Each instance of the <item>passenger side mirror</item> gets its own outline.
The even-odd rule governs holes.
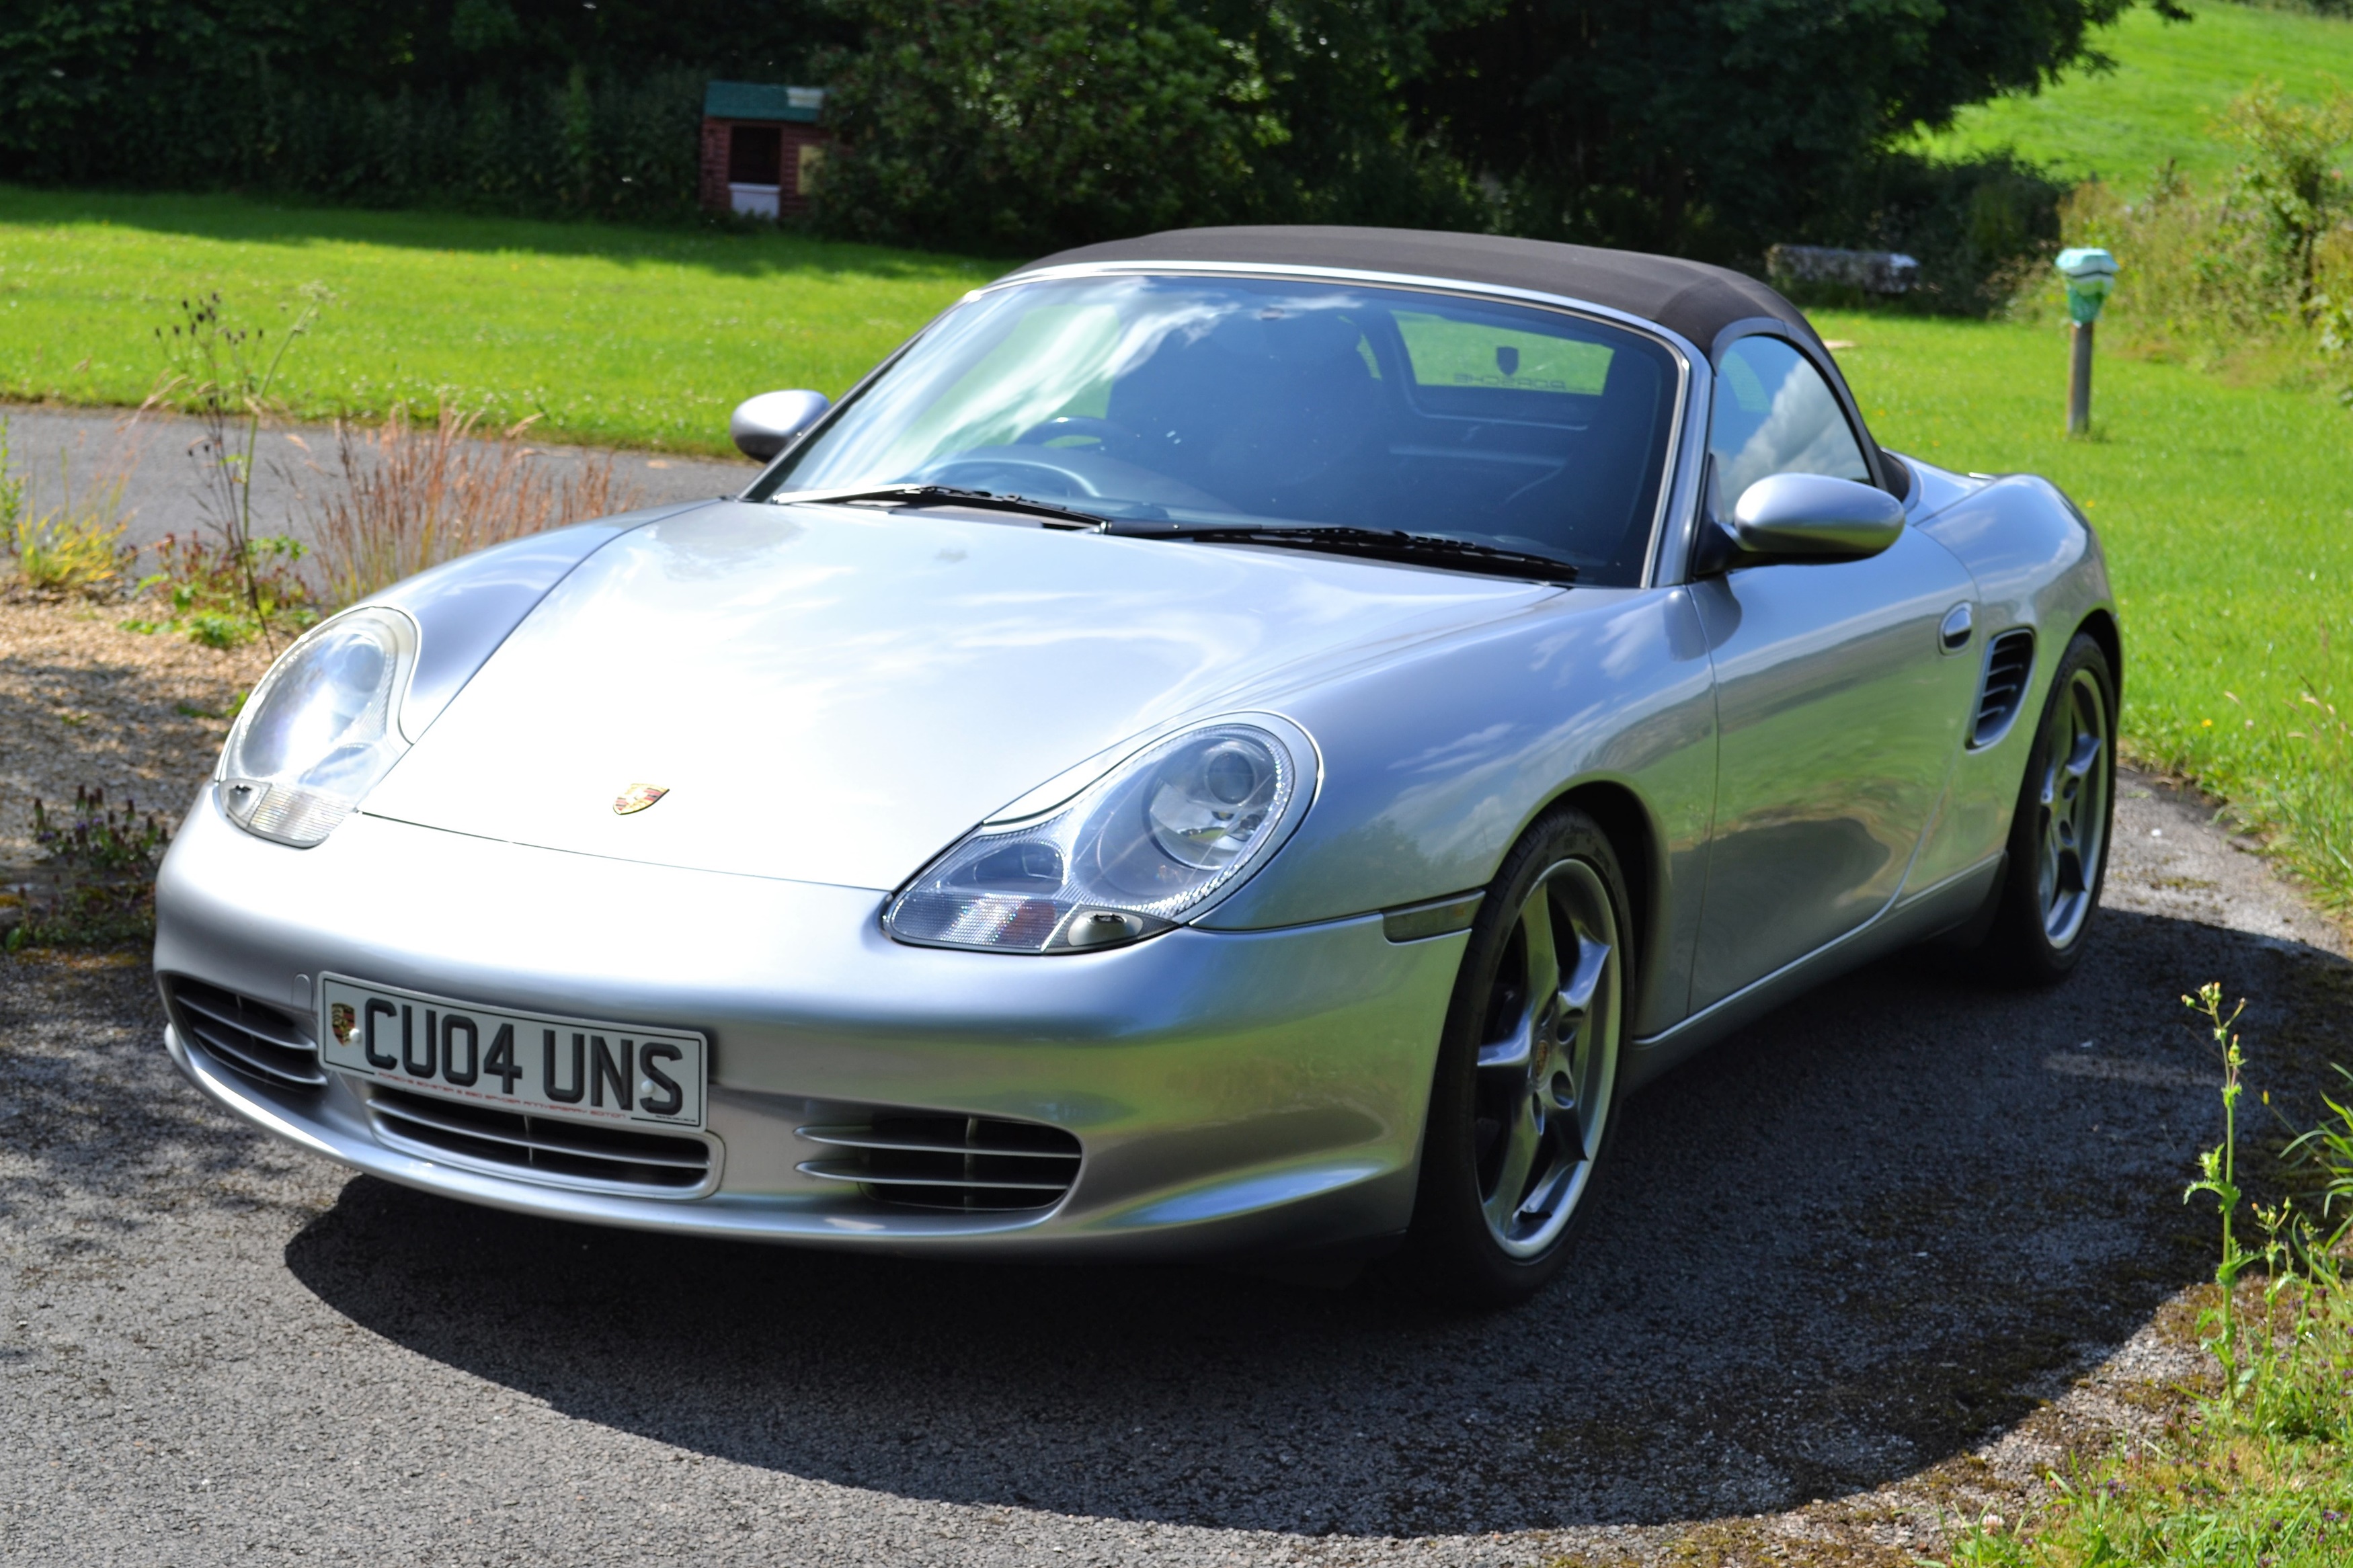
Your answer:
[[[816,423],[830,407],[830,400],[818,391],[785,390],[758,395],[738,405],[730,418],[730,435],[736,447],[747,456],[764,461],[774,458]]]
[[[1734,566],[1778,563],[1852,561],[1877,554],[1896,542],[1905,524],[1905,509],[1900,500],[1871,485],[1820,475],[1783,472],[1755,482],[1738,498],[1730,519],[1718,521],[1703,532],[1696,571],[1707,576]]]

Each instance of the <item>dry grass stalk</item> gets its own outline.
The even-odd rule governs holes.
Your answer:
[[[612,454],[587,454],[556,472],[522,440],[529,419],[491,437],[476,435],[480,416],[444,405],[431,427],[417,428],[398,405],[374,431],[337,424],[340,485],[318,502],[311,555],[328,604],[347,605],[425,569],[480,548],[568,523],[628,509],[635,490],[616,485]]]
[[[129,514],[124,499],[137,449],[126,441],[121,448],[133,454],[129,460],[102,461],[90,482],[76,491],[69,454],[59,452],[59,504],[36,514],[28,476],[14,473],[6,421],[0,418],[0,547],[12,559],[16,584],[36,594],[104,596],[121,592],[133,551],[123,542]],[[127,430],[137,420],[135,416],[121,428]]]

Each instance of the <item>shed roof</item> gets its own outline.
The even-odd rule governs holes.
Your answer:
[[[1330,267],[1483,283],[1564,296],[1624,311],[1668,327],[1707,353],[1720,331],[1736,321],[1766,316],[1782,323],[1800,340],[1819,348],[1820,342],[1799,310],[1767,285],[1731,269],[1671,257],[1504,237],[1374,227],[1292,226],[1209,227],[1173,230],[1064,250],[1032,262],[1017,271],[1086,262],[1207,262]]]
[[[712,80],[707,85],[702,114],[709,119],[802,122],[818,121],[827,89],[819,88]]]

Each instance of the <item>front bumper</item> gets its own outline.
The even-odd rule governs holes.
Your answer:
[[[716,1183],[702,1196],[631,1195],[421,1157],[377,1137],[362,1087],[331,1073],[322,1089],[271,1085],[237,1071],[174,1029],[167,1047],[191,1080],[232,1111],[313,1152],[388,1180],[519,1212],[669,1232],[914,1251],[1102,1258],[1283,1250],[1372,1240],[1406,1226],[1434,1056],[1465,934],[1392,944],[1375,916],[1258,933],[1178,930],[1123,950],[1049,957],[964,952],[898,945],[879,928],[880,892],[694,871],[522,847],[360,816],[310,851],[263,843],[227,823],[206,795],[189,815],[159,877],[156,968],[280,1007],[315,1029],[314,977],[331,972],[509,1008],[702,1030],[711,1041],[709,1132],[719,1152]],[[797,1168],[829,1152],[796,1131],[848,1106],[1044,1122],[1075,1135],[1083,1156],[1071,1189],[1047,1209],[972,1213],[905,1207]]]

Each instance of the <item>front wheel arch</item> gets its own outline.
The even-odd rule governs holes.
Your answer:
[[[2099,645],[2107,660],[2113,695],[2120,706],[2122,702],[2125,670],[2120,628],[2112,613],[2103,607],[2088,614],[2078,626],[2076,635],[2090,637]]]
[[[1647,984],[1652,976],[1651,955],[1665,952],[1668,909],[1662,891],[1668,885],[1662,836],[1647,805],[1634,790],[1615,781],[1597,780],[1574,785],[1556,797],[1537,817],[1563,808],[1585,812],[1605,834],[1616,856],[1628,907],[1628,928],[1632,935],[1627,985],[1631,1018],[1643,1016]]]

